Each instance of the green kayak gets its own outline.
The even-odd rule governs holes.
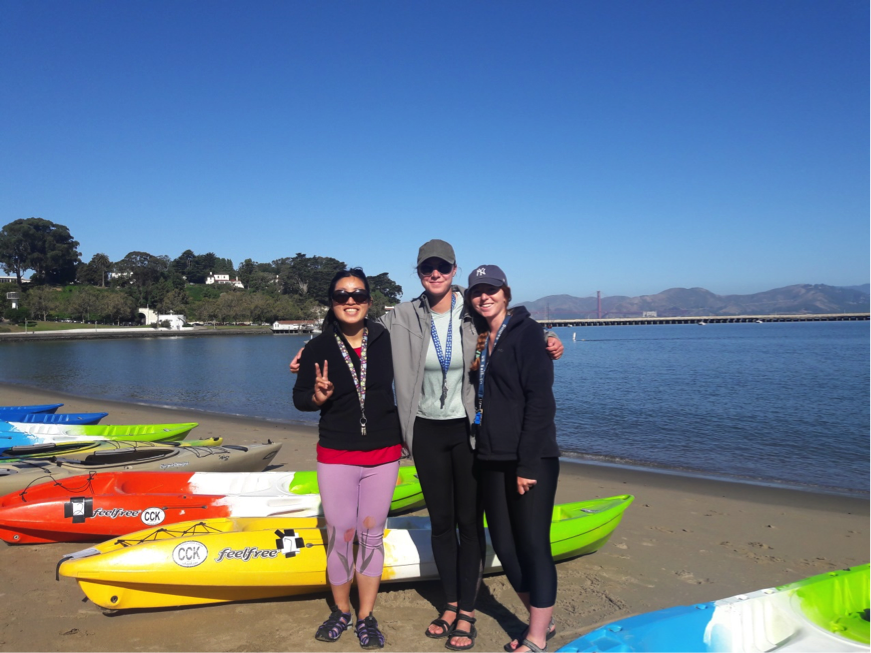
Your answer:
[[[633,495],[621,495],[612,497],[556,505],[553,512],[550,535],[552,554],[555,561],[579,556],[595,552],[605,544],[621,521],[624,512],[634,500]]]
[[[92,425],[46,424],[12,422],[11,424],[18,432],[47,441],[54,437],[91,437],[96,440],[105,439],[120,441],[174,441],[183,440],[198,423],[158,424],[122,425]]]

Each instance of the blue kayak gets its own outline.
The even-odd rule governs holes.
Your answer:
[[[9,426],[8,424],[0,423],[0,457],[4,456],[7,450],[16,447],[29,447],[42,444],[51,443],[63,444],[68,443],[79,443],[108,440],[104,437],[96,437],[80,435],[56,435],[48,436],[34,435],[14,430],[3,430],[3,426]]]
[[[20,420],[8,420],[26,423],[62,424],[97,425],[101,419],[109,414],[105,412],[98,412],[96,413],[33,413],[25,415]]]
[[[869,651],[869,564],[820,574],[790,584],[694,605],[673,607],[613,622],[569,643],[558,650],[563,652],[606,651],[610,653],[663,651],[680,652],[733,652],[760,653]]]
[[[0,420],[7,421],[22,421],[21,418],[28,414],[47,413],[45,414],[54,413],[64,404],[51,404],[47,405],[10,406],[0,406]]]

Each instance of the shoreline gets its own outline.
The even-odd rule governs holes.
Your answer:
[[[871,500],[871,490],[861,491],[848,488],[817,486],[784,481],[745,478],[688,469],[680,469],[628,463],[619,463],[600,460],[589,460],[572,453],[563,453],[560,458],[562,462],[571,465],[575,464],[590,467],[603,467],[647,474],[657,474],[669,477],[690,478],[716,483],[734,484],[812,494],[818,494],[834,496],[847,499]]]
[[[853,499],[871,500],[871,492],[848,488],[815,486],[796,482],[745,478],[698,470],[670,468],[631,462],[616,462],[588,458],[585,454],[561,451],[561,462],[565,465],[579,465],[586,468],[605,467],[635,473],[694,478],[698,480],[801,492],[811,494],[821,494]],[[159,409],[187,415],[185,419],[168,421],[198,421],[197,416],[251,422],[261,422],[302,429],[316,429],[317,423],[298,420],[284,420],[265,417],[228,413],[221,413],[193,408],[113,399],[99,399],[101,405],[138,406],[147,409]],[[96,397],[45,389],[27,385],[0,381],[0,393],[22,391],[34,396],[44,394],[49,398],[29,403],[61,403],[58,397],[70,400],[97,401]],[[65,406],[58,412],[73,412]],[[111,423],[111,414],[103,423]],[[313,430],[312,437],[316,436]]]
[[[11,342],[41,340],[41,341],[58,340],[89,339],[118,339],[160,337],[194,337],[224,335],[273,335],[269,327],[245,328],[234,328],[218,330],[201,327],[182,330],[163,329],[121,328],[107,327],[93,330],[81,329],[0,333],[0,343],[7,341]]]

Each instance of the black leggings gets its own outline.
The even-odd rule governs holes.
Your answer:
[[[548,608],[556,604],[557,576],[550,545],[550,529],[559,472],[559,459],[555,457],[541,459],[536,472],[537,484],[522,496],[517,491],[517,461],[479,461],[481,489],[492,545],[514,590],[519,593],[529,592],[531,607]]]
[[[432,525],[432,550],[448,603],[457,602],[460,610],[473,612],[482,575],[485,544],[482,515],[483,511],[480,499],[474,453],[469,442],[468,422],[465,418],[449,420],[432,420],[417,417],[414,426],[414,459]]]

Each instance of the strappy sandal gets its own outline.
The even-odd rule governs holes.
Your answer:
[[[433,633],[427,628],[424,633],[428,638],[437,639],[448,637],[453,629],[456,622],[450,624],[440,617],[433,620],[430,624],[430,626],[436,626],[442,629],[440,633]],[[449,612],[458,613],[458,607],[450,604],[447,604],[440,613]]]
[[[518,647],[523,646],[527,647],[531,653],[545,653],[547,650],[547,644],[542,648],[538,647],[535,643],[527,639],[523,639],[518,645]]]
[[[476,618],[471,617],[462,613],[458,613],[454,626],[444,647],[449,650],[458,651],[468,650],[474,647],[476,638],[478,633],[475,626]],[[467,638],[471,640],[470,644],[462,645],[455,645],[450,642],[455,638]],[[458,628],[458,622],[462,620],[470,624],[469,631]]]
[[[508,653],[514,653],[517,647],[521,646],[523,641],[528,637],[529,627],[527,627],[520,636],[503,646],[503,649]],[[556,626],[554,618],[551,618],[546,635],[546,641],[550,641],[556,634]],[[515,641],[519,642],[516,646],[512,647],[511,644]]]
[[[351,614],[343,612],[336,607],[333,607],[330,617],[321,624],[316,633],[315,640],[326,642],[333,642],[338,641],[344,631],[350,627],[351,621]]]
[[[373,614],[371,614],[364,619],[358,620],[356,623],[355,629],[361,648],[366,649],[383,648],[385,641],[384,637]]]

